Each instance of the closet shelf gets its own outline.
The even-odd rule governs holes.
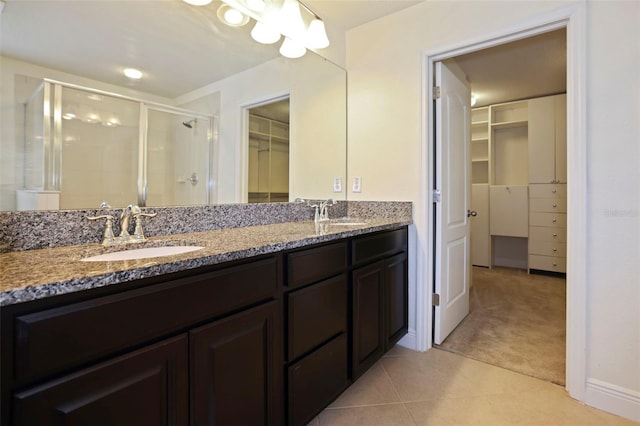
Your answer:
[[[528,125],[528,120],[520,120],[518,121],[510,121],[506,122],[492,123],[491,126],[494,129],[504,129],[522,127],[527,127]]]

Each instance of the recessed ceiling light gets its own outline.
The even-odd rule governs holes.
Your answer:
[[[141,79],[142,77],[142,73],[141,71],[134,68],[125,68],[123,72],[126,77],[133,79]]]

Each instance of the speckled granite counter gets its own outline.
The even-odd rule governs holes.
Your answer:
[[[104,248],[98,244],[91,244],[12,252],[0,254],[0,306],[8,305],[155,276],[240,259],[373,232],[397,228],[412,223],[405,217],[395,218],[365,218],[366,225],[342,226],[323,224],[319,227],[312,221],[289,222],[237,228],[223,229],[150,238],[147,243],[127,245],[126,250],[152,246],[173,245],[196,245],[205,247],[200,250],[179,255],[137,260],[105,262],[80,262],[82,258],[111,251],[119,251],[122,247]]]

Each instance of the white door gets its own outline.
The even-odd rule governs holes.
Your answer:
[[[436,228],[435,291],[439,296],[439,306],[435,306],[434,343],[440,345],[469,312],[470,256],[470,224],[468,214],[471,196],[470,119],[470,89],[461,73],[454,74],[455,65],[448,66],[438,61],[435,65],[436,86],[440,87],[440,95],[436,102],[436,156],[436,189],[440,191],[440,202],[436,202]]]

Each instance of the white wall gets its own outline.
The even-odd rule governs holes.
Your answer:
[[[638,80],[640,75],[640,2],[587,2],[587,86],[588,190],[587,281],[579,284],[587,288],[587,304],[586,402],[640,421],[640,263],[640,122],[640,93]],[[348,109],[348,175],[362,177],[362,194],[348,194],[349,200],[413,200],[415,218],[424,217],[424,196],[420,194],[421,134],[421,120],[428,113],[423,106],[422,62],[425,52],[456,47],[477,36],[495,32],[572,2],[526,1],[498,2],[427,1],[392,15],[356,28],[347,33]],[[415,280],[416,256],[422,256],[419,243],[412,252],[410,279]],[[428,230],[415,226],[415,236],[418,241],[426,239]],[[410,327],[416,327],[415,305],[411,305]],[[416,281],[410,284],[411,300],[416,301]]]

